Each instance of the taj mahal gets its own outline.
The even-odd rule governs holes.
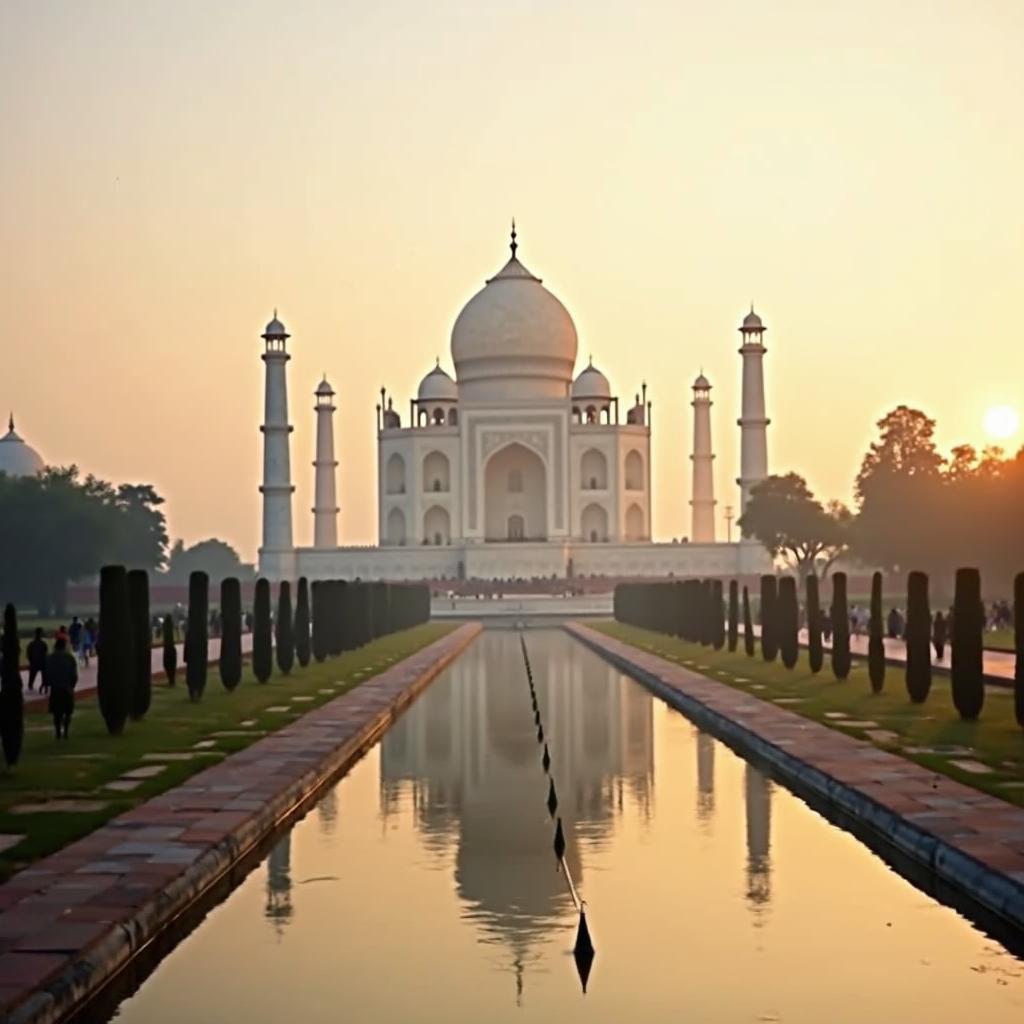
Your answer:
[[[520,260],[514,223],[508,260],[463,307],[450,331],[454,379],[438,363],[423,377],[404,424],[393,397],[383,388],[377,410],[379,544],[374,547],[339,546],[333,418],[335,393],[325,377],[315,389],[316,440],[312,547],[296,547],[293,541],[291,460],[287,386],[288,332],[276,312],[263,334],[266,379],[263,433],[262,534],[258,571],[269,578],[492,579],[545,577],[690,575],[723,576],[761,571],[768,563],[763,547],[750,541],[721,542],[716,539],[710,381],[701,372],[692,385],[693,419],[691,529],[686,543],[658,543],[651,536],[651,406],[644,387],[622,406],[607,377],[591,362],[574,377],[579,338],[569,311]],[[737,482],[741,513],[753,486],[768,475],[763,366],[765,326],[752,308],[741,324],[742,405],[738,421],[741,475]]]

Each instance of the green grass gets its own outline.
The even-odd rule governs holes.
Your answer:
[[[68,741],[56,742],[46,708],[27,711],[23,753],[17,766],[0,774],[0,833],[26,835],[18,844],[0,852],[0,879],[90,832],[109,819],[174,786],[231,753],[236,752],[398,662],[454,629],[453,624],[429,623],[378,640],[360,649],[303,669],[296,667],[288,678],[276,673],[265,685],[257,683],[248,668],[239,687],[232,694],[223,689],[216,666],[211,666],[202,702],[189,702],[182,672],[174,689],[155,681],[152,707],[143,722],[130,722],[121,737],[108,736],[93,695],[78,699]],[[105,785],[132,769],[159,762],[142,760],[145,754],[193,752],[196,742],[213,740],[207,752],[188,761],[168,762],[164,771],[127,793],[104,789]],[[103,807],[87,811],[14,813],[14,806],[67,799],[101,801]],[[237,730],[245,735],[214,737],[212,733]],[[267,708],[287,705],[293,710],[271,713]],[[306,701],[292,701],[297,695],[313,698]],[[243,720],[254,724],[242,728]]]
[[[615,622],[601,622],[592,627],[612,637],[696,671],[716,681],[769,701],[799,699],[800,703],[784,703],[782,707],[842,732],[860,738],[964,783],[1015,804],[1024,805],[1024,788],[1006,784],[1024,781],[1024,732],[1014,720],[1012,690],[988,687],[982,717],[975,723],[961,721],[953,707],[948,678],[935,676],[926,704],[912,706],[906,694],[903,670],[888,666],[883,693],[872,695],[865,662],[856,659],[847,681],[837,682],[830,671],[827,653],[823,670],[817,675],[810,674],[805,651],[791,672],[779,662],[765,663],[759,654],[751,659],[743,653],[742,638],[737,652],[719,651]],[[850,721],[869,721],[896,736],[879,739],[866,735],[873,726],[842,728],[827,713],[844,712]],[[991,774],[973,774],[955,766],[951,760],[980,761],[991,769]],[[969,747],[968,753],[920,753],[908,748],[936,748]]]

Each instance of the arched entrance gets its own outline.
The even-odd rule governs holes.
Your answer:
[[[596,503],[592,503],[583,510],[581,517],[581,534],[584,541],[593,543],[606,541],[608,537],[608,518],[606,510]]]
[[[397,546],[406,544],[406,525],[405,516],[401,509],[397,508],[393,508],[388,515],[387,520],[387,544]]]
[[[538,454],[520,443],[514,441],[493,454],[486,463],[484,478],[485,540],[501,542],[511,540],[547,540],[547,480],[546,467]]]
[[[450,540],[450,519],[448,511],[440,506],[434,506],[427,511],[424,518],[423,539],[423,544],[439,546],[448,544]]]

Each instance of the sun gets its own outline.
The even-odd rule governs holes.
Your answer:
[[[1016,434],[1020,425],[1018,413],[1011,407],[1004,405],[991,407],[986,413],[984,419],[984,429],[991,438],[997,440],[1004,440]]]

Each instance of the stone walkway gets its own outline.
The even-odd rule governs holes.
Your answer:
[[[96,686],[97,660],[93,657],[88,668],[79,666],[79,681],[75,690],[76,697],[89,696],[95,692]],[[155,676],[164,676],[162,647],[157,646],[152,649],[151,656],[152,670]],[[26,707],[32,708],[44,705],[49,699],[45,696],[40,696],[38,690],[30,691],[26,687],[24,691]],[[208,643],[208,662],[211,666],[219,661],[220,638],[211,638]],[[247,633],[242,635],[242,650],[244,656],[252,651],[252,633]],[[179,674],[184,673],[183,644],[177,644]],[[23,670],[23,678],[27,685],[27,670]]]
[[[275,828],[295,814],[314,791],[346,767],[389,726],[394,718],[481,630],[479,624],[466,624],[389,669],[172,789],[114,819],[82,839],[10,878],[0,889],[0,1008],[6,1021],[51,1023],[78,1006],[121,968],[141,946]]]
[[[738,748],[767,762],[793,790],[816,797],[850,815],[896,848],[1024,933],[1024,810],[968,787],[864,741],[852,737],[573,622],[566,627],[570,633],[643,682],[701,726]]]

